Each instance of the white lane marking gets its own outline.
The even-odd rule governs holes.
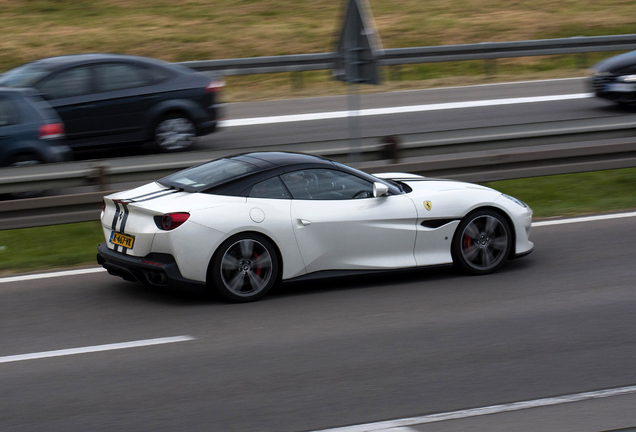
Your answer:
[[[34,280],[46,278],[60,277],[65,276],[70,276],[95,273],[106,271],[104,268],[101,267],[97,268],[93,268],[81,269],[47,273],[34,274],[15,276],[0,278],[0,283],[7,283],[12,282]]]
[[[599,215],[584,217],[565,219],[561,219],[544,221],[536,222],[532,223],[532,227],[536,227],[545,226],[566,224],[575,223],[595,221],[604,220],[616,219],[621,218],[636,217],[636,212],[629,212],[627,213],[619,213],[615,214]]]
[[[399,427],[395,428],[385,429],[377,432],[419,432],[414,429],[409,427]]]
[[[70,276],[103,272],[107,270],[103,268],[99,267],[97,268],[91,268],[56,272],[25,275],[15,276],[0,278],[0,284],[3,283],[15,282],[42,279],[65,276]],[[573,218],[544,221],[536,222],[532,223],[532,227],[536,227],[552,225],[557,225],[584,222],[603,220],[632,217],[636,217],[636,212],[629,212],[627,213],[622,213]]]
[[[5,363],[45,358],[97,352],[123,349],[140,347],[181,342],[195,340],[195,338],[190,336],[177,336],[175,337],[169,337],[118,343],[67,349],[26,354],[14,355],[0,357],[0,363]]]
[[[459,419],[515,411],[532,408],[558,405],[566,403],[577,402],[595,399],[605,398],[636,393],[636,386],[623,387],[583,393],[573,394],[557,397],[548,398],[505,404],[484,407],[429,415],[372,423],[315,431],[313,432],[375,432],[389,430],[395,430],[394,428],[411,426],[436,422]]]
[[[531,97],[509,98],[489,100],[470,101],[432,104],[366,109],[357,111],[359,116],[367,116],[397,114],[455,109],[530,103],[558,101],[589,98],[595,95],[591,93],[582,93],[578,94],[558,95]],[[314,113],[274,116],[250,118],[225,120],[221,122],[221,127],[229,127],[246,126],[281,123],[345,118],[349,116],[350,111],[338,111]]]

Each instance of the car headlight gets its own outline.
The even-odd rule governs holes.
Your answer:
[[[636,82],[636,74],[631,74],[633,75],[626,75],[618,77],[618,81],[625,82]]]
[[[520,200],[514,197],[504,194],[502,194],[503,196],[507,198],[524,208],[528,208],[527,204]]]

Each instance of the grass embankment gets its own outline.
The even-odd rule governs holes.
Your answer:
[[[527,202],[534,211],[535,218],[558,216],[568,216],[587,213],[606,212],[636,208],[636,168],[617,170],[553,176],[486,183],[489,186]],[[96,246],[104,240],[99,222],[82,223],[5,231],[0,231],[0,273],[6,273],[95,264]]]
[[[180,61],[329,52],[334,50],[345,0],[319,0],[300,2],[293,0],[122,0],[0,0],[0,27],[4,31],[0,43],[0,72],[37,58],[84,52],[110,52],[141,55],[172,61]],[[618,34],[636,33],[632,3],[621,0],[596,1],[592,0],[533,0],[522,2],[469,0],[369,0],[384,48],[391,48]],[[585,66],[614,53],[601,53],[582,56],[556,56],[498,60],[496,69],[489,72],[482,61],[412,65],[386,71],[387,83],[381,86],[367,86],[364,91],[376,91],[583,75]],[[344,93],[345,85],[331,81],[328,71],[303,73],[303,87],[293,86],[289,74],[229,77],[225,96],[230,101]]]

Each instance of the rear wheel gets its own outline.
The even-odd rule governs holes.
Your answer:
[[[219,248],[212,261],[210,279],[215,289],[226,298],[233,302],[248,302],[257,300],[262,297],[278,282],[279,264],[277,252],[271,242],[263,236],[253,233],[246,233],[234,237],[223,243]]]
[[[505,218],[498,212],[487,209],[481,209],[471,213],[462,220],[456,231],[451,249],[454,263],[468,273],[480,275],[494,272],[504,264],[510,253],[512,246],[512,232]]]
[[[188,117],[183,114],[172,114],[162,118],[158,123],[155,129],[154,136],[156,146],[162,151],[174,151],[183,150],[191,146],[194,142],[196,134],[196,128],[194,124]]]

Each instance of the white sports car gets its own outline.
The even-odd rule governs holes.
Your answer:
[[[311,155],[276,152],[258,152],[222,158],[181,171],[144,186],[105,197],[101,219],[106,241],[99,245],[97,260],[111,274],[152,286],[198,287],[215,289],[233,302],[256,301],[280,281],[453,263],[467,273],[486,274],[498,269],[509,259],[528,255],[535,247],[529,240],[532,212],[525,203],[489,188],[472,184],[402,173],[392,173],[373,176],[330,160]]]

